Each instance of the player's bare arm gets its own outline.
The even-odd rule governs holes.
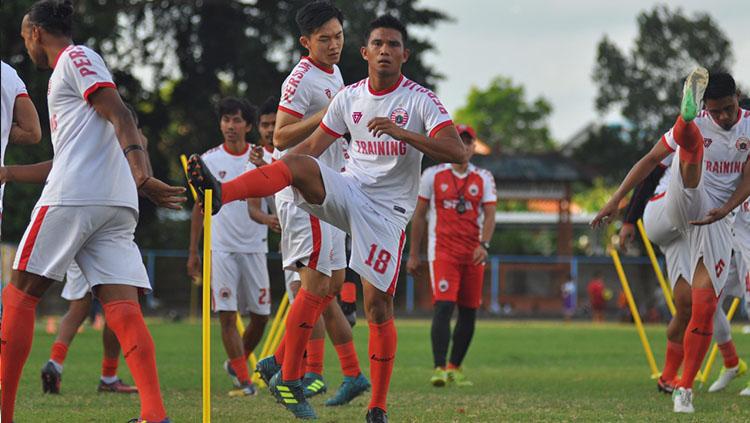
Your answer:
[[[592,228],[597,228],[602,224],[607,224],[617,211],[618,204],[635,186],[646,178],[649,174],[662,160],[668,156],[671,152],[664,144],[659,140],[649,152],[634,165],[626,176],[621,184],[604,207],[603,207],[591,222]]]
[[[423,199],[419,199],[412,217],[411,226],[409,257],[407,264],[407,271],[412,274],[416,275],[420,275],[421,255],[421,247],[422,241],[426,232],[426,219],[429,203]]]
[[[302,119],[283,112],[278,112],[273,137],[273,143],[275,148],[282,151],[294,147],[302,142],[314,132],[321,122],[329,107],[325,107],[308,118]]]
[[[0,167],[0,183],[14,182],[23,183],[41,184],[45,182],[52,167],[52,160],[28,165],[15,165]]]
[[[404,141],[436,161],[443,163],[461,163],[466,161],[467,151],[462,142],[458,134],[454,125],[448,125],[440,130],[431,138],[424,135],[401,128],[388,118],[384,117],[374,118],[368,122],[368,128],[372,134],[376,137],[386,134],[397,140]]]
[[[480,239],[480,245],[475,250],[473,254],[473,264],[477,264],[484,263],[488,256],[488,252],[485,246],[489,244],[492,238],[495,228],[495,203],[483,204],[483,220],[482,233]]]
[[[723,218],[733,210],[734,210],[750,197],[750,160],[744,164],[742,177],[736,189],[727,201],[722,207],[710,210],[704,219],[697,221],[691,221],[690,223],[694,225],[708,225],[717,221]]]
[[[124,104],[114,88],[105,87],[99,89],[89,97],[91,104],[97,112],[114,126],[116,136],[125,154],[139,192],[160,207],[175,209],[180,209],[182,203],[186,202],[185,188],[171,186],[149,175],[149,166],[141,138],[131,114]]]
[[[281,232],[280,224],[278,218],[274,215],[261,211],[261,198],[250,198],[245,201],[247,201],[248,213],[250,218],[257,223],[268,226],[273,231],[277,233]]]
[[[268,164],[264,160],[263,147],[259,146],[253,146],[250,155],[249,160],[254,166],[259,167]]]
[[[292,153],[317,157],[325,151],[337,138],[329,134],[319,127],[306,140],[296,146],[292,151]]]
[[[20,96],[16,98],[13,108],[13,121],[9,135],[9,141],[14,144],[18,144],[25,145],[38,143],[41,139],[41,128],[38,115],[35,106],[29,97],[25,96]]]

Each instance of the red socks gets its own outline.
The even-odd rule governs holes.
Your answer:
[[[394,362],[397,344],[397,334],[392,317],[390,320],[379,324],[370,322],[369,350],[372,391],[371,401],[368,407],[370,409],[377,407],[387,411],[387,395]]]
[[[683,344],[674,342],[668,340],[667,343],[666,357],[663,371],[662,372],[661,377],[663,381],[670,383],[676,378],[678,371],[682,363],[684,355],[684,349]]]
[[[155,359],[155,350],[153,341],[143,319],[139,304],[133,301],[113,301],[103,305],[106,320],[108,325],[116,335],[121,345],[124,357],[138,389],[141,402],[141,418],[148,421],[161,421],[167,418],[161,395]]]
[[[310,293],[303,288],[300,288],[287,317],[285,339],[286,343],[282,370],[283,381],[294,381],[302,378],[304,367],[302,366],[304,353],[307,342],[310,338],[313,328],[319,316],[320,306],[326,298],[314,295]],[[257,171],[268,166],[256,169]]]
[[[695,377],[701,365],[712,340],[713,326],[713,316],[717,306],[717,299],[713,288],[705,288],[701,289],[693,288],[692,293],[692,315],[684,336],[684,349],[685,353],[683,374],[678,386],[686,388],[692,388]]]
[[[283,161],[279,160],[268,165],[246,172],[235,178],[222,184],[222,203],[226,203],[247,198],[260,198],[269,196],[292,184],[292,175],[287,165]]]
[[[342,288],[340,293],[342,302],[348,303],[352,303],[356,302],[356,285],[352,282],[347,281],[343,283]]]
[[[102,377],[114,377],[117,375],[117,371],[119,363],[119,357],[112,358],[104,357],[102,361]]]
[[[230,365],[233,370],[237,376],[238,380],[243,384],[250,382],[248,366],[246,361],[243,355],[235,358],[230,358]]]
[[[679,116],[673,128],[673,133],[676,143],[680,146],[679,155],[680,161],[692,164],[697,164],[702,162],[703,152],[703,136],[694,121],[686,122]]]
[[[338,355],[342,370],[343,375],[349,377],[357,377],[361,372],[356,351],[352,340],[348,342],[343,344],[335,345],[334,346]]]
[[[58,341],[55,341],[52,346],[51,351],[50,359],[56,363],[62,366],[64,363],[68,350],[68,345]]]
[[[739,359],[733,342],[734,341],[730,340],[725,343],[718,346],[724,359],[724,368],[733,368],[739,364]]]
[[[282,339],[277,347],[276,351],[274,352],[274,356],[277,364],[281,365],[283,362],[285,352],[286,340],[286,329],[282,338]]]
[[[35,309],[40,298],[26,294],[12,285],[8,285],[2,290],[3,315],[2,319],[1,346],[2,359],[5,364],[2,368],[2,397],[0,411],[3,421],[13,421],[15,401],[19,382],[23,367],[28,357],[32,345],[35,317]]]
[[[307,353],[306,358],[306,364],[305,373],[314,373],[322,375],[325,350],[325,338],[321,338],[317,339],[310,339],[307,343],[306,349]]]

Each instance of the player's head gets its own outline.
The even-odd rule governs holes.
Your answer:
[[[408,40],[408,35],[405,27],[398,19],[391,15],[383,15],[370,22],[364,38],[365,43],[361,50],[362,57],[368,62],[369,72],[384,77],[400,74],[402,64],[408,60],[409,50],[405,47]]]
[[[462,124],[458,124],[456,127],[458,133],[469,153],[466,158],[466,163],[470,160],[473,155],[475,151],[476,132],[474,130],[470,125]]]
[[[258,114],[258,131],[260,135],[260,144],[264,146],[273,144],[273,135],[275,126],[277,107],[278,109],[278,99],[272,96],[265,100],[265,102],[260,106]]]
[[[729,130],[737,121],[739,117],[739,95],[734,78],[728,72],[711,72],[709,75],[709,80],[703,97],[705,109],[716,123],[724,129]]]
[[[343,26],[344,19],[342,12],[328,1],[314,1],[303,6],[296,14],[296,21],[301,35],[299,41],[309,52],[310,57],[318,63],[330,67],[339,62],[344,41]]]
[[[247,135],[252,129],[256,121],[256,110],[247,100],[230,97],[220,100],[218,107],[218,112],[220,123],[220,128],[226,142],[230,142],[245,141]]]
[[[22,20],[21,36],[24,40],[25,47],[33,63],[40,69],[47,69],[51,67],[45,50],[54,40],[59,38],[70,39],[72,35],[73,4],[71,0],[40,0],[33,4]]]

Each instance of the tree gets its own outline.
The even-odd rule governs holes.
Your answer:
[[[679,112],[679,106],[684,78],[698,64],[710,70],[727,69],[732,60],[731,44],[718,26],[708,14],[700,13],[690,17],[684,15],[681,9],[671,10],[665,6],[657,6],[650,11],[643,12],[638,17],[638,35],[630,52],[626,55],[605,36],[600,42],[597,49],[597,59],[592,80],[599,86],[595,106],[602,113],[615,109],[620,111],[632,126],[629,132],[629,138],[639,155],[644,153],[670,128]]]
[[[605,183],[611,185],[618,184],[624,178],[631,167],[640,157],[641,153],[634,147],[634,143],[630,142],[626,129],[619,125],[606,125],[589,130],[583,143],[572,151],[572,158],[584,168],[595,175],[599,175]]]
[[[483,90],[476,87],[472,87],[467,99],[467,104],[456,112],[456,121],[472,125],[478,133],[479,137],[489,143],[496,151],[501,148],[513,151],[536,152],[554,149],[555,145],[550,135],[546,120],[552,111],[552,107],[546,99],[540,97],[530,102],[526,100],[524,87],[520,85],[514,85],[511,79],[498,76],[491,82],[489,87]]]

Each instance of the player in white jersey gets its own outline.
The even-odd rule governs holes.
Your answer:
[[[349,266],[362,276],[365,309],[370,329],[369,353],[372,385],[372,397],[366,418],[368,422],[387,422],[386,399],[396,351],[396,332],[393,320],[393,301],[405,238],[404,229],[416,205],[422,155],[427,154],[438,162],[463,162],[468,155],[447,111],[434,93],[401,75],[401,66],[408,58],[406,30],[399,20],[386,14],[371,22],[361,54],[368,62],[368,78],[349,86],[334,98],[319,128],[290,154],[272,164],[220,185],[201,163],[197,155],[191,156],[189,175],[193,184],[202,191],[210,188],[219,193],[217,205],[248,197],[263,197],[292,185],[295,189],[295,201],[300,207],[352,235],[352,250]],[[298,403],[297,407],[286,406],[302,416],[314,416],[314,412],[303,396],[299,381],[288,380],[283,372],[271,381],[271,390],[278,398],[293,397]],[[345,173],[341,173],[322,164],[316,158],[346,132],[350,132],[352,143]],[[318,316],[311,313],[297,315],[290,312],[286,327],[303,327],[311,329]],[[313,306],[322,303],[323,296],[310,294]]]
[[[10,284],[3,291],[5,309],[2,327],[2,356],[7,365],[2,366],[2,417],[12,422],[19,380],[32,343],[36,304],[54,281],[60,281],[74,259],[94,286],[94,293],[102,302],[108,323],[121,342],[141,397],[141,418],[151,422],[168,421],[160,392],[153,341],[143,319],[138,301],[139,288],[150,289],[149,281],[137,246],[133,241],[138,212],[138,192],[162,206],[178,209],[185,200],[183,188],[170,186],[148,175],[146,157],[132,117],[116,90],[109,71],[99,55],[86,47],[72,44],[73,6],[67,1],[42,0],[35,3],[24,17],[21,32],[29,57],[39,69],[53,68],[49,83],[48,103],[54,159],[48,166],[49,172],[46,184],[18,249]]]
[[[271,304],[268,272],[266,263],[267,243],[267,226],[259,224],[249,218],[246,203],[236,202],[221,210],[212,220],[211,252],[212,256],[212,279],[211,284],[213,309],[219,314],[222,332],[222,339],[228,359],[223,365],[238,389],[232,395],[256,395],[256,386],[251,382],[247,359],[259,342],[267,322]],[[206,165],[222,180],[230,180],[244,172],[249,163],[250,145],[247,141],[247,135],[252,130],[257,118],[255,108],[246,101],[234,98],[225,98],[220,101],[218,108],[219,126],[224,139],[222,144],[207,151],[202,157]],[[201,207],[195,204],[191,218],[188,272],[192,277],[199,277],[201,270],[198,249],[203,227]],[[237,312],[250,314],[250,323],[241,338],[237,326]]]
[[[672,175],[665,194],[665,209],[670,222],[688,241],[690,253],[690,273],[687,280],[691,285],[691,318],[684,337],[684,371],[673,393],[673,408],[675,412],[694,412],[692,401],[692,385],[710,343],[713,330],[713,316],[717,306],[717,297],[726,283],[732,252],[732,219],[724,218],[750,195],[750,112],[739,108],[737,87],[730,74],[717,72],[710,75],[704,68],[698,68],[686,78],[680,115],[672,129],[634,167],[609,201],[592,222],[595,227],[606,221],[617,211],[617,202],[671,152],[676,151],[676,157],[671,166]],[[701,101],[705,110],[701,110]]]

